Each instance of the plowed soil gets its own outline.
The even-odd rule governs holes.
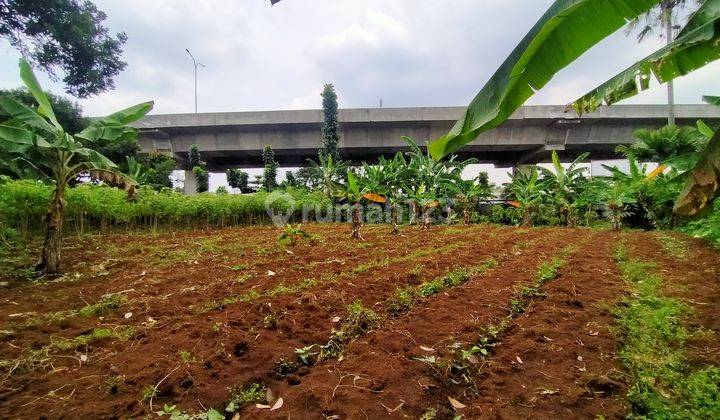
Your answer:
[[[720,331],[720,261],[718,252],[706,244],[674,233],[674,250],[656,233],[595,231],[588,229],[537,228],[529,229],[490,226],[405,228],[401,236],[392,236],[388,226],[364,226],[364,241],[350,240],[348,225],[327,224],[302,226],[311,236],[289,246],[278,243],[279,230],[269,227],[236,228],[157,235],[107,235],[65,239],[63,252],[65,275],[57,279],[31,282],[0,277],[10,284],[0,290],[0,418],[135,418],[153,414],[167,405],[192,414],[214,408],[232,418],[418,418],[422,416],[484,418],[622,418],[629,412],[624,400],[629,382],[620,363],[611,307],[628,291],[612,256],[621,234],[637,255],[659,264],[669,292],[696,308],[692,322],[713,331]],[[342,351],[318,361],[315,353],[308,364],[301,364],[295,349],[325,344],[348,318],[348,305],[357,302],[376,313],[378,320],[343,343]],[[231,395],[252,384],[260,384],[272,402],[282,397],[283,405],[273,411],[250,404],[232,412],[224,412]],[[489,327],[510,319],[490,345],[488,354],[478,354],[460,370],[451,361],[463,349],[473,348]],[[397,294],[458,273],[467,273],[458,284],[446,284],[441,290],[419,296],[398,311]],[[693,346],[696,363],[718,363],[718,335],[707,334]],[[560,257],[557,273],[528,298],[523,291],[537,280],[540,266]],[[519,300],[526,304],[521,312],[513,308]],[[83,340],[101,331],[111,335]],[[97,302],[114,302],[100,309]]]

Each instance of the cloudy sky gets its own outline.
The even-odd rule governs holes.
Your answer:
[[[123,53],[129,67],[116,79],[116,90],[80,102],[88,115],[99,115],[148,99],[156,100],[155,113],[193,112],[193,68],[184,48],[189,48],[200,62],[206,65],[199,73],[199,112],[319,108],[322,83],[333,82],[340,94],[340,107],[374,107],[382,99],[385,107],[466,105],[512,49],[549,5],[552,0],[285,0],[271,8],[267,0],[94,0],[108,15],[107,24],[112,32],[125,31],[129,38]],[[619,33],[598,46],[560,74],[530,101],[535,104],[565,104],[606,79],[621,68],[652,51],[660,41],[654,39],[639,46],[632,37]],[[720,93],[720,61],[678,81],[678,103],[697,103],[702,94]],[[6,43],[0,43],[0,87],[18,87],[17,54]],[[630,101],[638,103],[656,103],[664,101],[663,87],[656,87]],[[52,91],[62,92],[62,86],[45,81]]]
[[[80,101],[87,115],[99,116],[151,98],[157,102],[153,114],[193,112],[193,66],[184,48],[189,48],[204,66],[199,73],[199,112],[321,108],[320,92],[324,83],[335,84],[341,107],[376,107],[382,98],[384,107],[446,106],[467,105],[523,36],[553,1],[547,0],[285,0],[271,8],[268,0],[93,0],[108,16],[106,23],[112,32],[126,31],[128,39],[123,56],[129,67],[116,79],[116,90]],[[595,47],[559,75],[530,100],[528,104],[566,104],[639,59],[654,51],[662,42],[655,37],[641,45],[621,31]],[[720,94],[720,61],[677,81],[677,103],[699,103],[703,94]],[[0,40],[0,87],[18,87],[17,52]],[[656,86],[626,103],[662,103],[666,94],[663,86]],[[488,170],[496,183],[507,181],[506,170],[482,165],[471,170]],[[225,183],[224,174],[211,174],[211,191]],[[60,94],[63,88],[40,75],[43,85]]]

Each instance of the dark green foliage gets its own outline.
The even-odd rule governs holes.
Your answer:
[[[196,181],[196,191],[199,193],[207,192],[209,189],[209,174],[207,170],[200,166],[195,166],[193,169],[193,173],[195,177]]]
[[[286,171],[286,177],[284,182],[283,183],[284,186],[296,187],[298,185],[294,173],[291,171]]]
[[[114,87],[114,79],[127,65],[121,60],[122,48],[128,37],[122,32],[112,36],[102,24],[106,17],[105,13],[101,11],[90,1],[68,0],[0,0],[0,37],[4,38],[28,60],[54,77],[58,69],[64,73],[63,81],[66,87],[66,92],[78,97],[86,97],[98,94]]]
[[[239,189],[242,193],[246,193],[250,192],[248,185],[248,173],[243,171],[239,169],[228,169],[226,172],[227,181],[229,186],[234,189]]]
[[[141,179],[139,181],[141,185],[149,185],[154,189],[159,191],[164,188],[172,188],[173,185],[170,176],[177,166],[177,162],[170,156],[159,152],[153,152],[140,157],[140,162],[143,166],[144,172]]]
[[[201,161],[201,156],[198,145],[194,144],[190,147],[188,154],[188,164],[190,168],[194,168],[198,166],[201,166],[202,162]]]
[[[322,133],[323,145],[319,152],[320,160],[326,160],[330,156],[334,162],[341,162],[338,148],[338,144],[340,140],[338,118],[338,108],[337,95],[332,84],[325,84],[322,94],[322,101],[324,120],[321,129]]]
[[[676,157],[701,151],[707,144],[708,138],[702,135],[698,129],[694,127],[680,127],[672,125],[655,130],[651,130],[643,129],[635,131],[636,142],[629,145],[622,145],[617,147],[617,151],[622,154],[627,158],[633,158],[638,161],[647,162],[663,162]]]
[[[278,166],[274,159],[274,152],[270,145],[266,145],[263,150],[263,156],[264,168],[262,184],[263,188],[267,191],[273,191],[277,186],[277,168]]]

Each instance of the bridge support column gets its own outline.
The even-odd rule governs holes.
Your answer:
[[[197,185],[194,173],[192,171],[184,170],[185,176],[183,189],[184,195],[197,195]]]

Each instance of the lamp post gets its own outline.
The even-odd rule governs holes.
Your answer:
[[[186,47],[186,51],[191,58],[193,62],[194,68],[194,97],[195,113],[199,112],[198,111],[197,102],[197,74],[198,66],[205,67],[203,64],[197,62],[191,52]]]

